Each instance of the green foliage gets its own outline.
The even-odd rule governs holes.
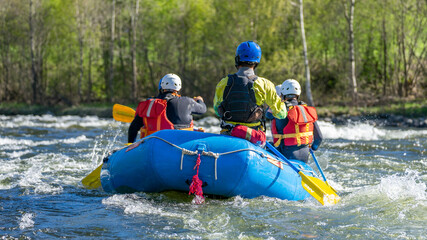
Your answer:
[[[106,102],[109,74],[113,74],[113,101],[125,104],[132,103],[132,81],[133,77],[132,60],[132,19],[136,17],[136,38],[137,91],[140,99],[157,94],[158,80],[167,73],[176,72],[183,80],[183,95],[202,95],[210,105],[217,82],[227,74],[235,71],[234,62],[235,49],[241,41],[254,40],[261,45],[263,56],[256,73],[278,84],[289,78],[298,79],[305,88],[305,83],[298,1],[274,0],[264,1],[194,0],[115,0],[115,25],[113,71],[109,72],[112,17],[112,0],[1,0],[0,5],[0,101],[9,101],[29,103],[32,99],[34,78],[33,65],[39,80],[37,91],[41,94],[40,103],[46,105]],[[388,96],[398,96],[410,99],[419,98],[427,94],[426,51],[427,24],[425,20],[426,2],[421,0],[386,0],[382,1],[356,0],[354,22],[356,74],[361,102],[374,103]],[[305,0],[304,5],[304,17],[313,96],[317,105],[348,103],[349,67],[348,25],[345,14],[348,10],[348,0]],[[34,7],[33,19],[35,57],[31,60],[30,26],[30,1]],[[135,5],[139,1],[139,8],[135,16]]]

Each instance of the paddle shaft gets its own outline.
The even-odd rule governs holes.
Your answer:
[[[320,166],[320,165],[317,160],[314,154],[314,151],[310,148],[309,150],[317,167],[322,176],[323,180],[326,182],[327,182],[326,178]]]
[[[271,150],[278,156],[282,158],[292,169],[298,173],[301,171],[299,170],[282,154],[273,146],[268,142],[266,142],[266,146]]]

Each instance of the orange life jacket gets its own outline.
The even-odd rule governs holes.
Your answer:
[[[287,117],[289,121],[287,125],[283,129],[283,134],[279,134],[276,127],[276,119],[273,119],[271,128],[274,141],[274,144],[277,148],[280,144],[282,139],[284,140],[284,146],[296,146],[307,145],[313,142],[313,131],[314,127],[313,123],[318,119],[317,113],[314,107],[312,107],[305,105],[299,105],[295,106],[290,106]]]
[[[143,120],[144,125],[141,129],[141,138],[145,137],[158,131],[166,129],[175,129],[173,123],[168,119],[166,114],[167,100],[163,99],[149,99],[145,101],[140,102],[136,110],[136,114],[138,114]],[[191,122],[191,126],[189,128],[181,129],[182,130],[193,130],[193,122]]]

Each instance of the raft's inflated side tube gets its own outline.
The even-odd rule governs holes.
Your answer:
[[[107,192],[127,193],[132,192],[160,192],[170,190],[175,190],[188,192],[192,178],[196,173],[195,167],[197,155],[189,155],[190,152],[204,153],[201,157],[201,163],[199,169],[199,177],[203,182],[203,193],[230,197],[239,195],[246,198],[254,198],[262,195],[291,200],[302,200],[311,196],[301,187],[301,177],[285,163],[278,163],[277,157],[263,149],[243,139],[223,135],[198,132],[174,130],[161,130],[135,143],[140,145],[130,150],[134,145],[115,152],[104,162],[101,174],[101,181],[103,189]],[[312,168],[300,161],[292,161],[295,165],[306,169],[305,174],[312,176]],[[189,151],[184,154],[182,148]]]

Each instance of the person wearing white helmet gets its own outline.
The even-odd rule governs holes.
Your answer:
[[[214,109],[217,116],[221,118],[221,133],[235,136],[247,136],[246,139],[252,142],[257,142],[257,138],[261,137],[261,142],[265,141],[265,128],[263,119],[264,113],[263,104],[270,106],[269,107],[276,118],[286,118],[286,107],[279,97],[276,93],[274,84],[267,79],[256,75],[254,71],[260,62],[261,58],[261,49],[259,45],[252,41],[244,41],[237,47],[235,55],[235,66],[238,71],[225,77],[217,84],[214,99]],[[236,135],[236,131],[241,132]]]
[[[167,74],[160,80],[159,85],[159,90],[164,90],[162,91],[171,90],[177,92],[178,92],[181,90],[182,84],[180,77],[178,75],[171,73],[169,74]]]
[[[179,95],[179,92],[182,87],[182,81],[178,75],[171,73],[166,75],[159,81],[159,93],[157,97],[148,99],[139,103],[134,119],[130,125],[128,132],[128,143],[133,143],[135,140],[139,130],[141,130],[141,138],[149,135],[157,131],[165,129],[193,130],[193,114],[202,114],[206,112],[206,106],[202,97],[198,96],[198,97],[191,98]]]
[[[309,155],[309,147],[316,151],[322,142],[323,137],[319,127],[316,121],[318,119],[316,111],[314,107],[307,106],[304,102],[298,100],[301,93],[301,87],[297,80],[291,79],[287,79],[280,86],[279,94],[286,105],[289,113],[285,119],[278,119],[271,116],[266,116],[273,119],[271,126],[274,144],[283,155],[289,159],[293,159],[307,162]]]

